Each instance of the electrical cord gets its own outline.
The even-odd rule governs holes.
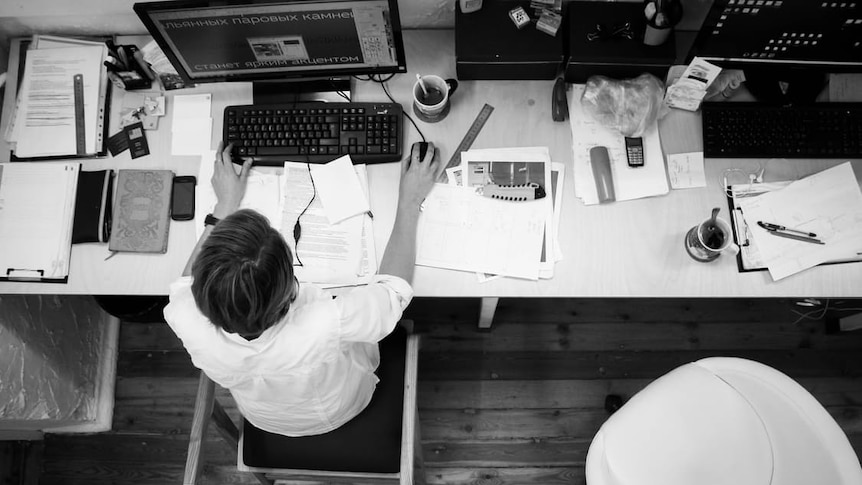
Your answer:
[[[362,81],[368,81],[380,84],[388,99],[393,103],[398,104],[389,92],[386,83],[393,78],[395,74],[394,73],[382,78],[378,75],[369,75],[364,79],[359,76],[354,76],[355,79]],[[427,141],[424,134],[413,119],[407,112],[407,110],[402,110],[403,116],[409,120],[420,136],[423,142]]]
[[[790,310],[799,317],[791,325],[796,325],[805,320],[819,320],[825,317],[828,311],[862,311],[862,308],[848,308],[832,307],[830,299],[826,299],[822,308],[816,309],[806,312],[801,312],[794,310]]]

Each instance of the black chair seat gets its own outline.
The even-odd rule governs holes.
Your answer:
[[[400,468],[400,457],[407,333],[399,326],[395,331],[380,342],[381,363],[376,373],[380,379],[369,405],[358,415],[340,428],[322,435],[299,437],[289,437],[260,430],[243,418],[243,448],[242,455],[245,465],[252,467],[378,473],[398,473]]]

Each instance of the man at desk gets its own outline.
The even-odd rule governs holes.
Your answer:
[[[380,361],[378,342],[391,333],[414,294],[409,283],[414,273],[416,233],[420,206],[444,167],[431,144],[422,158],[416,145],[402,165],[397,211],[393,231],[373,282],[336,297],[315,285],[297,282],[293,272],[293,256],[281,235],[271,227],[265,217],[251,210],[238,210],[251,164],[248,160],[237,175],[230,157],[231,146],[217,151],[212,182],[218,201],[181,277],[170,286],[170,303],[163,315],[191,355],[194,364],[216,382],[230,390],[243,416],[253,425],[269,432],[292,436],[316,435],[332,431],[352,419],[369,404],[378,381],[375,371]]]

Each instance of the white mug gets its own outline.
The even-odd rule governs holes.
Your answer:
[[[724,219],[716,217],[713,225],[712,219],[708,219],[690,229],[685,236],[685,246],[688,253],[695,260],[701,262],[709,262],[716,259],[724,252],[735,256],[739,251],[739,247],[733,241],[733,233],[731,225]]]
[[[453,79],[443,79],[442,77],[434,75],[424,75],[413,85],[413,104],[414,112],[418,117],[424,121],[432,123],[442,120],[448,114],[450,102],[450,96],[454,93],[458,86],[457,80]]]

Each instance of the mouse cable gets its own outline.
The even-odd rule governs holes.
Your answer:
[[[394,99],[389,92],[387,87],[386,82],[393,78],[395,74],[393,73],[382,79],[378,74],[375,79],[375,75],[368,75],[366,80],[358,76],[353,76],[357,79],[363,81],[371,81],[380,84],[384,92],[390,101],[395,104],[399,104]],[[413,119],[409,115],[406,110],[402,110],[403,116],[407,118],[419,134],[423,142],[427,142],[424,134]]]
[[[301,229],[300,220],[310,207],[316,197],[316,188],[311,169],[311,164],[307,162],[308,175],[311,182],[313,191],[312,196],[305,207],[297,217],[297,219],[293,228],[293,236],[295,243],[295,254],[297,262],[296,266],[304,266],[299,256],[298,247],[298,243],[301,237],[302,230]]]
[[[403,116],[407,118],[411,123],[419,134],[423,142],[427,142],[424,134],[413,119],[407,112],[406,110],[402,110]],[[380,82],[384,92],[390,100],[391,102],[396,103],[396,102],[391,95],[388,90],[385,82]]]

